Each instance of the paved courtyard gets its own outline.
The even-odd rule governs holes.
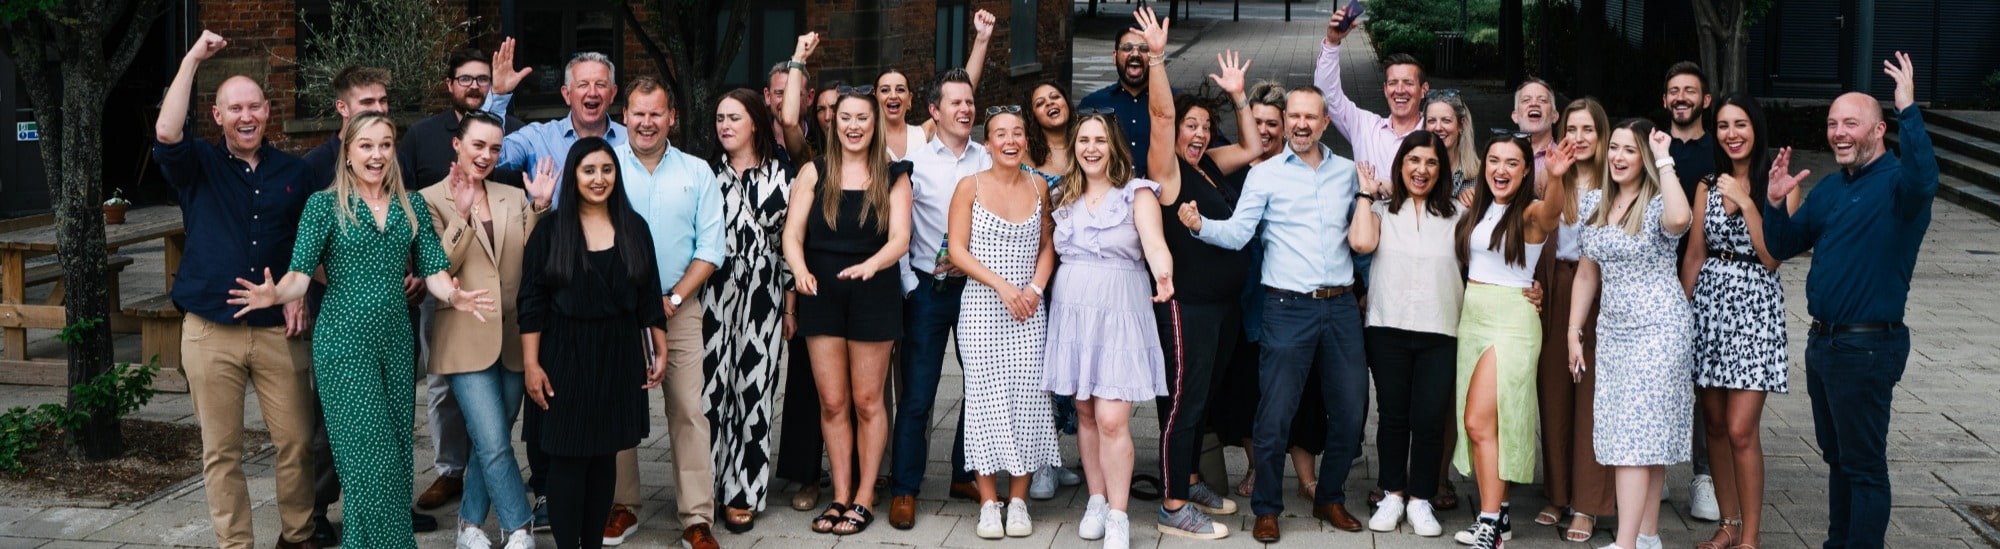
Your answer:
[[[1897,392],[1890,455],[1895,491],[1890,547],[1982,547],[1987,544],[1945,504],[1963,500],[2000,501],[2000,454],[1990,441],[2000,441],[2000,368],[2000,223],[1940,200],[1916,270],[1907,320],[1914,338],[1911,364]],[[928,480],[915,530],[899,531],[882,524],[846,539],[809,532],[809,514],[785,506],[794,486],[775,481],[771,506],[748,535],[717,532],[724,547],[803,549],[821,547],[1085,547],[1074,531],[1086,495],[1071,487],[1061,490],[1054,501],[1033,503],[1035,536],[990,542],[973,536],[976,505],[944,498],[949,445],[958,412],[961,382],[956,364],[949,364],[934,418]],[[194,477],[140,504],[109,507],[0,494],[0,548],[196,547],[213,545],[199,478]],[[1803,391],[1771,397],[1763,423],[1768,476],[1763,546],[1768,549],[1819,546],[1825,529],[1825,468],[1813,443],[1808,399]],[[1279,78],[1290,84],[1308,83],[1324,16],[1302,1],[1291,24],[1265,19],[1237,22],[1200,18],[1176,27],[1174,81],[1195,83],[1226,45],[1257,61],[1250,76]],[[626,546],[663,548],[677,541],[670,456],[664,418],[655,411],[653,434],[639,449],[645,500],[640,531]],[[1312,519],[1288,474],[1283,545],[1306,547],[1454,547],[1449,538],[1421,538],[1408,533],[1348,533],[1333,530]],[[1224,541],[1203,543],[1159,536],[1152,527],[1155,502],[1133,501],[1133,547],[1252,547],[1246,515],[1217,518],[1236,532]],[[1715,527],[1686,517],[1688,467],[1669,468],[1671,504],[1663,507],[1663,536],[1669,547],[1688,547]],[[268,448],[251,455],[248,467],[259,544],[269,546],[277,529]],[[1383,110],[1378,75],[1364,37],[1356,36],[1343,54],[1352,95],[1364,108]],[[1077,36],[1078,96],[1112,81],[1109,57],[1112,36]],[[1803,380],[1802,350],[1807,321],[1803,287],[1807,258],[1785,265],[1794,378]],[[1556,529],[1534,526],[1529,519],[1543,501],[1534,486],[1513,490],[1519,532],[1511,545],[1526,547],[1581,547],[1559,541]],[[1135,411],[1132,426],[1139,451],[1138,471],[1158,471],[1158,426],[1151,403]],[[1372,441],[1345,487],[1354,513],[1365,517],[1364,493],[1372,485],[1375,467]],[[184,394],[166,394],[136,415],[146,419],[192,423],[190,399]],[[60,388],[0,386],[0,408],[61,400]],[[416,436],[419,490],[431,481],[429,440],[420,415]],[[1484,127],[1504,114],[1506,99],[1489,93],[1471,99]],[[127,250],[141,261],[131,272],[159,271],[157,248]],[[1231,484],[1247,469],[1240,450],[1223,452]],[[450,527],[418,537],[422,547],[451,547]],[[1439,513],[1448,531],[1465,526],[1472,513],[1463,510]],[[158,280],[125,277],[129,291],[157,291]],[[1822,175],[1830,168],[1826,156],[1801,153],[1802,161]],[[430,512],[448,526],[456,522],[454,505]],[[1064,437],[1064,455],[1075,465],[1074,438]],[[1440,84],[1480,90],[1480,83],[1444,81]],[[128,355],[136,354],[136,340],[119,342]],[[1454,475],[1469,502],[1472,484]],[[423,391],[412,388],[412,401],[422,409]],[[1105,3],[1106,14],[1124,9],[1124,3]],[[253,429],[262,426],[251,405]],[[1606,542],[1602,530],[1592,546]]]

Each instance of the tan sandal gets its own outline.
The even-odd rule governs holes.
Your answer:
[[[1562,519],[1562,509],[1551,505],[1538,512],[1533,520],[1536,524],[1544,526],[1553,526]]]
[[[1730,531],[1731,526],[1739,528],[1744,524],[1740,518],[1725,518],[1720,520],[1715,534],[1725,536],[1725,542],[1717,542],[1713,536],[1708,540],[1696,544],[1696,549],[1728,549],[1739,546],[1740,535]]]
[[[1597,517],[1584,513],[1571,510],[1571,525],[1566,528],[1563,536],[1566,541],[1577,543],[1588,543],[1594,536]],[[1584,530],[1579,530],[1574,527],[1577,519],[1587,520],[1591,526]]]

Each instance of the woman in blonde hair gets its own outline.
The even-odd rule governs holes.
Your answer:
[[[888,440],[888,417],[883,397],[891,346],[902,334],[901,286],[895,268],[908,247],[911,205],[908,161],[890,163],[885,148],[881,106],[864,90],[842,89],[836,103],[828,153],[803,169],[793,185],[783,236],[783,255],[795,279],[797,332],[805,337],[820,400],[820,419],[833,479],[833,502],[811,525],[815,532],[848,535],[864,530],[873,522],[874,482],[856,482],[854,459],[859,458],[859,479],[876,478]]]
[[[1688,460],[1691,451],[1693,392],[1691,347],[1694,334],[1692,311],[1678,279],[1676,256],[1678,241],[1691,224],[1692,213],[1679,185],[1660,183],[1676,181],[1673,159],[1668,154],[1669,137],[1644,120],[1623,121],[1612,133],[1605,161],[1605,185],[1587,193],[1582,201],[1586,221],[1582,233],[1582,255],[1571,296],[1568,341],[1570,369],[1579,378],[1592,363],[1598,365],[1593,436],[1596,461],[1615,468],[1618,526],[1613,548],[1658,547],[1658,519],[1665,465]],[[1584,354],[1583,329],[1602,282],[1603,303],[1597,318],[1595,357]]]
[[[1424,129],[1438,135],[1446,145],[1445,155],[1454,169],[1452,176],[1453,185],[1450,189],[1455,196],[1469,190],[1477,180],[1480,159],[1473,132],[1473,120],[1469,110],[1455,88],[1429,91],[1424,98]],[[1467,172],[1475,172],[1468,177]]]
[[[433,228],[432,213],[420,195],[405,193],[394,149],[394,121],[378,111],[354,115],[345,129],[332,187],[307,199],[289,272],[275,282],[267,271],[261,284],[239,278],[228,303],[245,307],[236,316],[304,298],[314,271],[324,266],[327,290],[314,341],[314,377],[322,401],[342,404],[326,410],[327,426],[344,492],[345,537],[350,547],[416,548],[408,506],[412,487],[412,438],[414,412],[409,383],[416,348],[401,289],[405,270],[424,274],[428,290],[438,300],[483,322],[497,310],[487,290],[463,291],[447,271],[450,263]]]

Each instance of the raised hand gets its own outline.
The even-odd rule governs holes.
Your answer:
[[[990,37],[995,28],[997,19],[993,14],[986,10],[982,9],[975,13],[972,21],[976,37],[983,38]]]
[[[527,178],[525,182],[525,190],[537,209],[546,208],[552,199],[555,191],[557,180],[554,174],[555,167],[552,159],[544,157],[538,164],[533,176]]]
[[[1653,154],[1655,161],[1662,159],[1670,158],[1670,152],[1671,136],[1665,132],[1654,129],[1649,136],[1647,144]]]
[[[1549,176],[1549,180],[1557,180],[1566,174],[1574,165],[1576,158],[1575,153],[1578,147],[1577,141],[1565,139],[1557,143],[1549,152],[1545,161]]]
[[[446,184],[453,202],[453,206],[459,217],[470,218],[474,216],[474,208],[484,202],[483,192],[479,185],[466,180],[465,175],[459,168],[459,164],[455,162],[450,165]]]
[[[1245,74],[1251,63],[1240,59],[1239,53],[1233,50],[1228,50],[1217,55],[1217,59],[1221,74],[1211,74],[1207,76],[1223,91],[1233,96],[1244,93],[1245,87]]]
[[[1170,20],[1157,17],[1151,8],[1143,7],[1134,10],[1134,17],[1138,24],[1138,29],[1148,47],[1149,55],[1156,59],[1165,57]]]
[[[1806,170],[1794,174],[1789,172],[1789,164],[1792,150],[1789,146],[1778,151],[1773,161],[1768,175],[1769,179],[1766,199],[1775,204],[1781,203],[1812,171]]]
[[[525,78],[534,71],[532,67],[515,70],[515,51],[516,43],[515,39],[510,37],[505,39],[492,58],[492,93],[499,95],[511,94]]]
[[[1915,103],[1914,67],[1909,54],[1899,51],[1894,54],[1894,60],[1887,60],[1883,62],[1885,72],[1896,84],[1894,95],[1894,103],[1897,110],[1904,110]]]
[[[1180,222],[1192,232],[1199,233],[1202,226],[1202,219],[1194,202],[1190,201],[1181,205],[1177,212]]]
[[[1334,11],[1327,25],[1326,43],[1332,45],[1339,45],[1349,33],[1353,30],[1354,26],[1346,26],[1345,30],[1342,30],[1343,25],[1349,15],[1346,7]]]
[[[267,267],[264,271],[264,281],[260,283],[253,283],[240,277],[236,278],[236,283],[242,288],[230,290],[231,299],[226,300],[227,304],[244,306],[232,318],[241,318],[250,312],[266,308],[276,304],[277,300],[277,290],[269,269]]]
[[[1385,190],[1382,184],[1376,177],[1374,166],[1368,162],[1357,162],[1356,169],[1359,181],[1359,193],[1373,196],[1378,195]]]
[[[204,30],[186,55],[197,62],[205,61],[211,58],[218,52],[227,47],[228,41],[218,34],[212,31]]]
[[[796,42],[794,54],[790,60],[802,64],[807,63],[816,50],[819,43],[819,36],[817,32],[809,32],[798,37]]]

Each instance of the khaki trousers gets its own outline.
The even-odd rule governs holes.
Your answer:
[[[194,314],[184,315],[182,334],[182,370],[188,381],[202,435],[204,488],[218,545],[225,549],[250,549],[254,544],[251,503],[242,465],[246,384],[255,388],[263,418],[277,451],[274,457],[276,502],[281,523],[280,538],[290,542],[304,541],[312,535],[313,485],[311,446],[313,431],[313,401],[309,393],[310,353],[304,339],[286,339],[283,327],[256,327],[215,323]]]
[[[699,299],[689,298],[668,322],[668,369],[662,387],[673,461],[676,472],[678,515],[683,528],[712,522],[714,503],[714,479],[711,458],[711,427],[704,412],[706,376],[703,365],[703,323],[705,312]],[[641,496],[636,450],[626,450],[616,454],[617,480],[613,501],[633,508],[639,507]]]

